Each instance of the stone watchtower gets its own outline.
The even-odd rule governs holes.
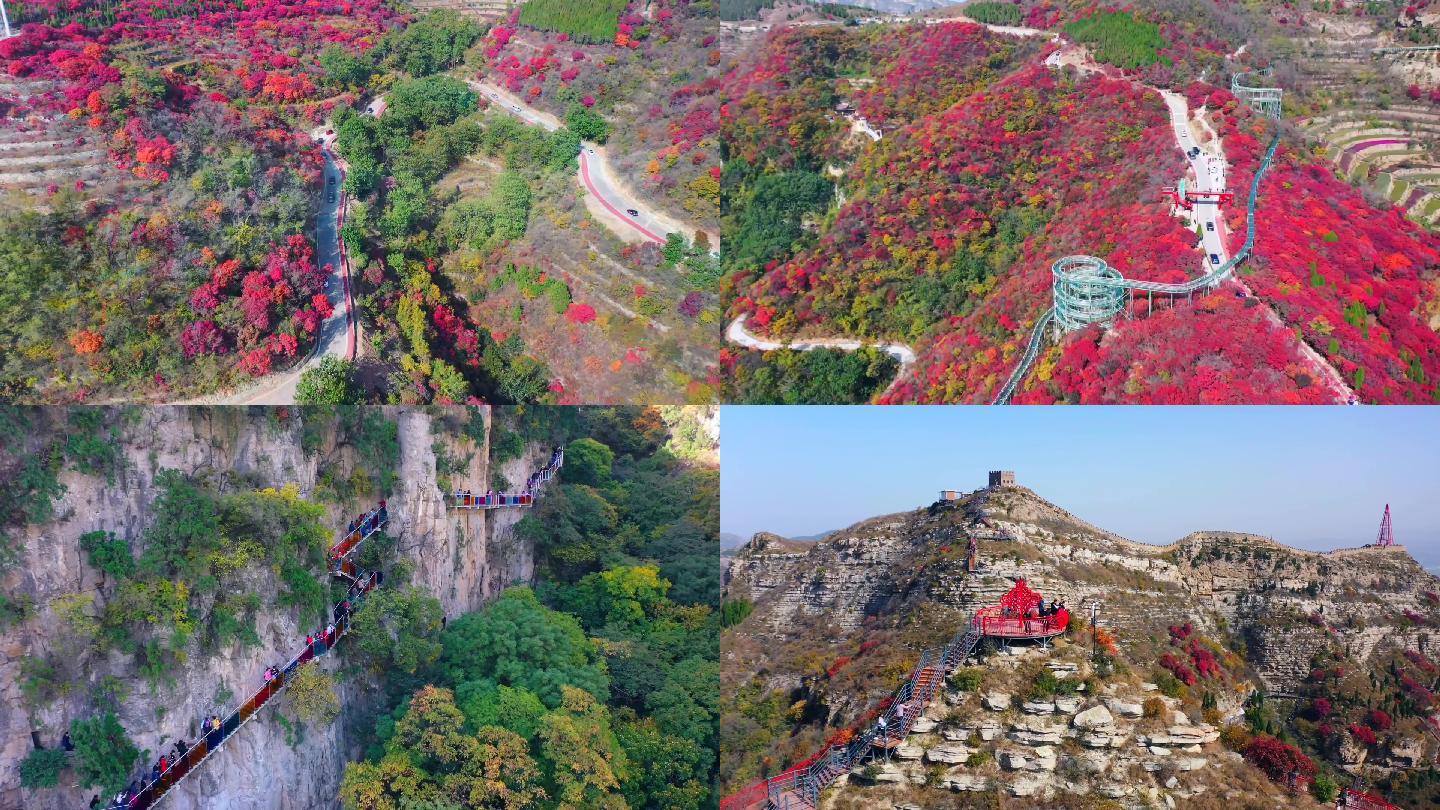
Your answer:
[[[991,488],[1015,486],[1015,474],[1013,471],[1004,470],[1000,471],[990,471],[988,477],[988,486]]]

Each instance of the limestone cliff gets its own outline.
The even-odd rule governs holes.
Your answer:
[[[261,670],[294,654],[309,628],[298,626],[292,611],[259,610],[255,622],[259,643],[243,650],[236,644],[215,654],[194,654],[182,669],[168,673],[175,680],[151,686],[137,673],[134,656],[64,648],[66,636],[49,603],[61,594],[90,594],[101,604],[107,597],[101,573],[90,567],[78,542],[82,533],[108,529],[138,553],[157,493],[156,474],[167,467],[205,479],[224,490],[296,484],[304,497],[315,495],[329,466],[354,463],[353,449],[337,445],[335,430],[323,423],[307,425],[299,409],[167,408],[131,410],[121,419],[120,458],[112,479],[66,470],[54,519],[23,528],[20,562],[0,576],[0,588],[7,596],[30,599],[34,613],[0,636],[0,808],[58,810],[85,806],[92,792],[80,790],[67,770],[58,789],[30,792],[19,787],[17,766],[32,748],[32,731],[45,747],[53,747],[71,720],[94,709],[96,689],[109,678],[127,687],[116,712],[138,746],[158,753],[178,737],[193,741],[200,717],[230,709],[261,684]],[[415,564],[414,582],[440,599],[448,616],[475,609],[508,584],[531,577],[534,555],[508,529],[514,515],[493,523],[484,512],[463,515],[445,510],[439,484],[487,488],[489,411],[479,445],[452,428],[468,415],[458,412],[385,409],[386,417],[398,423],[398,484],[389,497],[390,533],[399,538],[400,553]],[[291,810],[334,807],[343,764],[356,756],[363,729],[346,726],[348,712],[328,728],[308,729],[300,741],[269,706],[166,799],[166,807],[229,810]],[[22,657],[48,655],[64,658],[67,679],[57,700],[36,708],[28,706],[20,689]],[[368,685],[363,677],[340,679],[340,697],[346,709],[366,707]],[[374,497],[326,505],[329,523],[339,530]],[[507,472],[512,480],[523,480],[548,451],[531,447]],[[245,589],[266,595],[276,588],[273,571],[246,572]],[[320,436],[320,448],[304,449],[306,430]],[[341,662],[331,656],[322,665],[333,671]],[[437,463],[437,451],[446,459],[443,472]]]
[[[758,691],[743,698],[753,706],[766,692],[814,725],[771,750],[782,763],[801,760],[836,726],[847,724],[890,693],[921,649],[945,643],[963,629],[975,609],[996,604],[1020,577],[1047,599],[1059,598],[1085,619],[1095,605],[1102,625],[1115,632],[1136,673],[1150,678],[1161,655],[1170,650],[1168,627],[1185,624],[1239,652],[1239,674],[1218,696],[1216,723],[1238,721],[1246,693],[1258,686],[1281,698],[1313,683],[1311,671],[1326,655],[1355,662],[1380,671],[1402,650],[1436,657],[1440,647],[1430,629],[1440,625],[1440,580],[1424,571],[1403,547],[1348,549],[1324,553],[1288,548],[1261,536],[1204,530],[1164,547],[1138,543],[1093,526],[1020,486],[990,488],[911,511],[871,518],[804,547],[761,535],[735,552],[725,584],[727,598],[752,600],[754,612],[721,640],[727,689]],[[1372,754],[1370,764],[1403,768],[1435,754],[1437,745],[1413,718]],[[1033,767],[1002,765],[994,775],[1014,796],[1031,795]],[[930,785],[937,777],[919,768],[866,773],[867,778]],[[1203,777],[1181,775],[1178,787],[1165,793],[1177,801],[1206,785]],[[1111,782],[1127,778],[1107,767],[1088,788],[1103,792]],[[957,728],[969,728],[984,719],[966,707],[952,718]],[[981,568],[967,572],[966,549],[970,538],[977,538]],[[1205,755],[1232,774],[1233,754],[1207,748]],[[981,789],[969,770],[951,789]],[[1124,767],[1153,764],[1140,752],[1141,760],[1115,759]],[[863,806],[843,792],[834,807]],[[1163,778],[1138,782],[1163,790],[1173,768]],[[930,715],[937,719],[952,714],[942,701]],[[1230,777],[1208,776],[1212,788]]]

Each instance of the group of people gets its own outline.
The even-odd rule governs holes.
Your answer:
[[[467,489],[457,489],[451,494],[460,507],[511,506],[528,505],[533,502],[533,494],[529,492],[515,493],[500,493],[492,489],[486,494],[476,494]]]
[[[128,810],[136,806],[141,795],[180,762],[191,748],[183,739],[176,739],[171,753],[163,754],[152,766],[150,770],[141,774],[107,803],[103,803],[99,794],[95,794],[88,805],[91,810]],[[322,634],[310,633],[306,638],[307,648],[313,648],[317,640],[323,641],[327,648],[333,643],[337,625],[350,615],[359,596],[382,582],[382,573],[378,572],[360,572],[351,584],[345,596],[334,608],[334,621],[330,622]],[[209,752],[220,744],[224,721],[219,714],[211,714],[202,721],[201,734]],[[363,534],[384,523],[387,518],[385,501],[381,501],[379,510],[367,520],[362,516],[351,523],[350,532],[360,529]],[[272,664],[264,670],[264,682],[268,684],[278,679],[290,669]],[[61,738],[61,749],[68,752],[75,748],[68,731]]]
[[[563,457],[563,448],[558,446],[553,448],[551,457],[545,467],[530,474],[522,490],[517,493],[502,493],[492,489],[487,493],[477,495],[468,489],[457,489],[451,494],[460,507],[509,506],[523,506],[533,504],[535,490],[551,476],[558,467]]]
[[[347,532],[347,537],[354,534],[358,531],[362,538],[369,534],[374,530],[388,521],[388,511],[386,501],[382,499],[378,505],[378,509],[371,513],[362,513],[350,522]]]
[[[176,739],[170,753],[163,754],[152,766],[148,773],[144,771],[123,790],[116,794],[109,804],[104,805],[105,810],[128,810],[135,805],[140,796],[174,766],[184,758],[190,747],[183,739]],[[100,797],[97,793],[91,799],[89,805],[90,810],[100,810],[102,805]],[[204,729],[209,730],[212,719],[218,729],[219,717],[206,718]],[[68,732],[63,742],[68,741]]]

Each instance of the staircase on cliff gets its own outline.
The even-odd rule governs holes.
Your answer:
[[[327,553],[328,568],[331,574],[351,582],[346,598],[335,606],[336,621],[327,632],[316,638],[282,668],[278,675],[222,720],[219,728],[209,730],[154,782],[144,784],[139,791],[112,806],[112,810],[145,810],[156,806],[274,698],[285,690],[294,672],[301,666],[330,652],[349,631],[353,612],[363,603],[365,596],[383,581],[383,573],[362,571],[353,556],[364,541],[388,526],[388,509],[383,499],[377,506],[350,524],[345,534]],[[512,493],[494,493],[478,496],[459,491],[453,494],[452,508],[467,509],[523,508],[533,506],[538,488],[553,479],[563,464],[563,449],[556,448],[546,466],[531,476],[523,490]]]

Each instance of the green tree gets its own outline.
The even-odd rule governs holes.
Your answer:
[[[605,119],[597,112],[578,103],[572,103],[569,107],[566,114],[566,124],[568,128],[582,139],[601,144],[605,143],[608,137],[609,126]]]
[[[457,690],[460,707],[465,716],[467,729],[474,731],[486,726],[502,727],[528,740],[533,738],[538,730],[540,718],[546,713],[547,708],[534,693],[526,689],[500,685],[485,681],[471,681],[461,685]]]
[[[159,472],[155,481],[162,491],[153,504],[154,519],[145,534],[145,549],[140,562],[141,571],[149,577],[166,578],[180,577],[193,581],[208,573],[208,554],[221,551],[224,535],[220,520],[219,506],[215,496],[178,471],[166,469]]]
[[[647,699],[647,704],[658,727],[667,734],[688,739],[700,747],[715,750],[719,717],[719,658],[692,657],[678,663],[670,672],[665,686]]]
[[[322,670],[316,662],[312,661],[295,670],[288,679],[285,694],[289,710],[302,721],[319,726],[329,725],[339,715],[340,703],[335,690],[334,678]]]
[[[596,487],[603,487],[610,482],[613,470],[614,452],[607,446],[589,437],[572,441],[567,447],[565,453],[565,462],[561,469],[561,477],[563,481],[588,485]]]
[[[638,566],[623,566],[589,574],[582,578],[573,589],[570,606],[585,626],[594,628],[608,624],[636,626],[644,624],[659,606],[667,603],[666,596],[671,584],[660,577],[658,567],[651,565]]]
[[[53,788],[58,785],[60,771],[66,766],[67,756],[65,752],[60,750],[35,749],[21,762],[19,770],[22,786],[31,789]]]
[[[90,564],[113,578],[122,579],[134,575],[136,566],[128,545],[125,541],[116,538],[112,532],[98,530],[84,534],[79,538],[82,549],[86,552]]]
[[[319,57],[320,65],[335,84],[342,87],[361,86],[367,84],[372,73],[372,67],[367,60],[353,54],[348,50],[337,45],[330,45],[323,50]]]
[[[382,589],[371,593],[354,615],[351,631],[357,638],[357,647],[373,669],[381,672],[389,670],[412,674],[434,662],[443,650],[439,641],[443,612],[438,601],[419,588],[408,586],[402,589]]]
[[[295,397],[296,405],[335,405],[361,402],[361,393],[353,381],[353,367],[350,362],[332,355],[326,355],[317,363],[304,370],[297,384]]]
[[[610,727],[608,713],[586,690],[563,686],[561,708],[543,717],[538,735],[543,758],[549,767],[550,794],[560,808],[604,808],[608,810],[622,810],[628,807],[618,788],[628,773],[626,757]]]
[[[664,808],[671,810],[700,810],[709,794],[708,779],[709,765],[714,755],[689,740],[662,733],[651,720],[620,724],[616,736],[630,763],[630,775],[620,788],[631,807]]]
[[[443,649],[439,667],[451,684],[481,681],[523,688],[537,695],[548,707],[560,706],[565,687],[578,687],[603,700],[608,697],[609,681],[595,649],[574,617],[545,608],[529,588],[519,587],[507,589],[500,598],[480,612],[468,614],[450,623],[442,639]]]
[[[112,711],[98,717],[72,720],[70,732],[75,749],[75,772],[82,787],[97,787],[106,792],[117,792],[128,784],[134,767],[141,757],[141,753],[131,741]]]

